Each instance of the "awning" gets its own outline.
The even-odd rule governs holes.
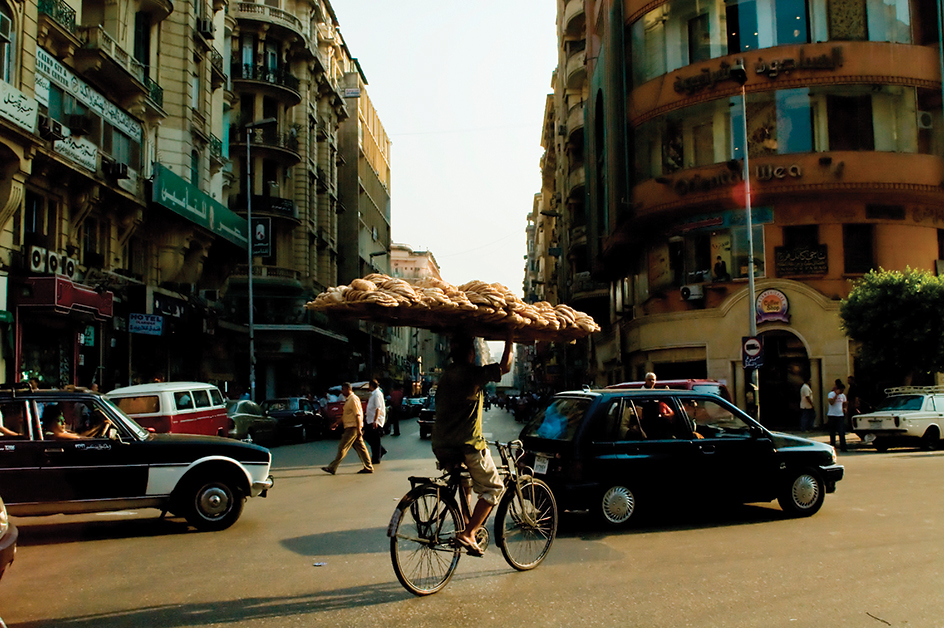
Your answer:
[[[67,314],[75,312],[90,314],[97,320],[102,321],[112,317],[114,294],[107,290],[97,291],[90,286],[74,283],[63,276],[58,275],[47,277],[30,277],[24,281],[15,297],[15,302],[18,307],[52,308],[56,313]]]

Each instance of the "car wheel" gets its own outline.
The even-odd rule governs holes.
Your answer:
[[[818,474],[807,469],[792,473],[790,481],[786,483],[778,499],[780,505],[784,512],[793,517],[806,517],[815,514],[822,506],[825,495],[824,485]]]
[[[883,453],[889,450],[889,443],[885,439],[877,438],[873,441],[873,445],[876,451]]]
[[[180,503],[179,511],[193,527],[203,531],[217,531],[225,529],[234,524],[241,515],[245,501],[245,497],[234,481],[226,476],[212,477],[209,473],[190,480],[182,488],[179,495]]]
[[[616,526],[624,525],[631,520],[636,511],[636,496],[630,488],[620,485],[615,485],[608,488],[601,493],[598,506],[598,513],[602,521],[607,525]]]
[[[937,449],[940,439],[940,435],[937,426],[930,426],[921,439],[921,448],[926,451],[933,451]]]

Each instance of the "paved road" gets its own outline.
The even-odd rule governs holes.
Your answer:
[[[861,449],[842,456],[847,475],[818,515],[804,520],[784,519],[776,504],[750,505],[719,514],[683,509],[661,515],[640,527],[618,532],[595,527],[584,514],[564,516],[560,535],[544,565],[531,572],[514,573],[494,550],[481,559],[465,557],[447,590],[427,598],[415,598],[400,587],[390,566],[385,528],[397,499],[408,489],[407,475],[434,472],[428,441],[418,441],[415,421],[407,421],[402,437],[384,439],[390,455],[372,476],[355,474],[359,466],[353,452],[335,477],[318,470],[332,458],[334,442],[319,442],[274,448],[276,486],[267,500],[250,500],[240,522],[221,533],[195,533],[178,520],[158,520],[153,512],[19,519],[22,548],[0,586],[0,614],[11,628],[221,627],[514,625],[519,626],[730,626],[739,627],[942,626],[944,568],[944,453],[901,450],[884,455]],[[493,438],[509,439],[519,428],[503,411],[492,409],[485,424]]]

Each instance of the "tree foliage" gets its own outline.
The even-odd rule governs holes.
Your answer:
[[[843,329],[848,337],[860,343],[859,358],[864,365],[879,368],[887,374],[910,380],[910,374],[944,372],[944,278],[933,276],[928,271],[907,269],[903,271],[873,270],[857,281],[848,297],[841,302],[840,313]]]

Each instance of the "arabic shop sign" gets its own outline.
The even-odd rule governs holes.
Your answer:
[[[775,247],[775,268],[778,276],[801,275],[823,275],[828,273],[827,245],[821,244],[810,247]]]
[[[190,221],[241,247],[247,247],[247,221],[235,213],[159,163],[154,164],[154,180],[152,188],[152,202],[167,208]]]
[[[807,71],[834,70],[843,65],[843,53],[841,47],[833,47],[830,53],[816,56],[807,56],[809,48],[800,46],[797,57],[777,59],[766,61],[762,58],[758,58],[754,65],[754,70],[756,74],[775,78],[779,75],[801,70]],[[719,83],[735,80],[730,75],[731,64],[726,61],[722,61],[717,69],[704,68],[697,74],[685,77],[680,75],[676,77],[673,87],[676,92],[692,95],[707,88],[713,88]]]
[[[36,126],[38,109],[36,100],[27,96],[6,82],[0,81],[0,116],[11,121],[18,126],[31,133],[35,132]]]
[[[78,164],[93,172],[97,170],[98,152],[96,145],[85,138],[70,136],[60,140],[55,141],[53,145],[54,150]]]

